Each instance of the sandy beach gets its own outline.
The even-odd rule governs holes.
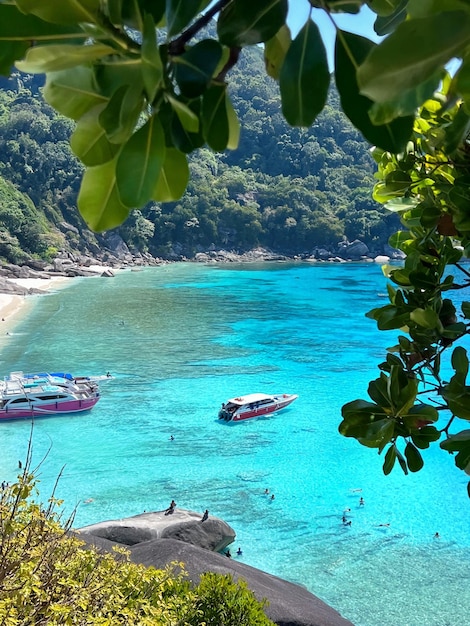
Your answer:
[[[41,294],[25,294],[24,296],[15,294],[0,293],[0,317],[2,324],[2,329],[4,333],[10,332],[16,324],[29,310],[34,298]],[[9,279],[10,281],[27,289],[34,288],[45,292],[66,286],[73,278],[61,277],[47,279],[36,278],[14,279]]]
[[[29,310],[34,298],[42,294],[31,294],[25,293],[24,296],[16,294],[0,293],[0,317],[3,333],[9,333],[15,325]],[[51,278],[9,278],[10,281],[25,288],[25,291],[31,288],[38,289],[44,292],[60,289],[70,284],[75,279],[65,276],[59,276]],[[117,272],[113,267],[98,265],[93,265],[87,268],[90,272],[95,272],[97,277],[106,271]]]

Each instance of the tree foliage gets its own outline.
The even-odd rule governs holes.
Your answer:
[[[470,143],[468,138],[469,118],[462,100],[446,106],[454,81],[447,75],[440,92],[425,102],[415,122],[413,134],[404,151],[396,155],[377,148],[374,153],[379,168],[373,197],[401,217],[403,229],[392,236],[390,244],[407,254],[403,267],[388,266],[383,269],[391,282],[388,287],[389,303],[368,313],[380,330],[401,330],[397,344],[389,348],[385,361],[379,367],[381,376],[369,384],[368,393],[371,401],[355,400],[343,406],[340,432],[381,453],[385,451],[383,469],[387,475],[397,461],[405,473],[420,471],[424,462],[420,451],[439,439],[441,448],[455,455],[455,465],[470,475],[470,382],[468,378],[469,362],[466,348],[470,331],[470,303],[461,296],[470,286],[470,272],[462,262],[470,253]]]
[[[2,488],[0,495],[0,621],[7,626],[23,626],[27,624],[48,624],[52,626],[83,624],[102,626],[137,624],[152,626],[219,624],[226,626],[252,625],[268,626],[273,624],[263,612],[264,603],[257,600],[243,581],[235,584],[230,577],[208,573],[202,575],[199,585],[192,587],[184,575],[183,564],[175,563],[164,570],[158,570],[131,563],[125,550],[118,550],[114,553],[101,553],[85,548],[79,537],[69,532],[74,517],[62,521],[59,511],[60,503],[52,494],[46,506],[36,502],[36,481],[28,463],[17,483]]]
[[[381,253],[399,219],[392,215],[386,220],[381,219],[371,195],[374,163],[367,144],[339,110],[338,96],[332,88],[326,107],[310,129],[290,128],[281,115],[274,82],[264,75],[262,51],[255,48],[243,51],[237,65],[231,72],[230,96],[244,129],[239,149],[218,155],[204,146],[188,157],[191,175],[186,191],[178,202],[149,203],[141,210],[135,210],[117,231],[133,253],[149,252],[155,256],[174,258],[174,250],[187,257],[211,247],[242,250],[260,245],[285,254],[311,254],[316,247],[336,248],[337,242],[346,237],[353,240],[359,237],[368,244],[371,251]],[[75,209],[82,170],[68,143],[75,125],[56,112],[41,99],[39,77],[15,73],[10,79],[1,81],[0,100],[0,174],[25,195],[24,202],[33,201],[37,219],[45,226],[39,242],[52,241],[45,250],[62,249],[81,254],[106,246],[106,237],[88,230]],[[0,249],[0,255],[12,263],[26,259],[9,246]],[[5,223],[7,233],[18,239],[20,249],[30,252],[19,231],[10,231]],[[0,213],[4,193],[0,184]],[[44,256],[38,248],[33,255]],[[250,221],[257,227],[247,229]]]
[[[58,111],[77,122],[71,146],[86,167],[77,203],[86,221],[94,230],[108,230],[123,222],[131,211],[153,201],[179,200],[188,176],[187,154],[204,145],[219,152],[238,146],[240,126],[227,88],[229,71],[237,64],[242,47],[264,44],[267,72],[279,82],[283,114],[291,124],[301,127],[310,126],[326,104],[330,78],[324,42],[310,12],[303,27],[293,39],[286,23],[288,0],[221,0],[211,4],[206,0],[182,3],[172,0],[149,2],[145,0],[65,0],[58,5],[54,0],[1,0],[0,5],[0,71],[8,75],[14,62],[24,72],[46,73],[45,99]],[[437,88],[445,64],[455,57],[464,59],[449,93],[467,98],[466,77],[468,64],[464,53],[470,42],[470,7],[460,0],[423,3],[403,0],[373,1],[366,2],[377,15],[375,33],[389,35],[379,44],[337,28],[334,75],[344,111],[368,141],[387,151],[402,151],[411,134],[415,109]],[[336,12],[357,13],[366,1],[304,0],[307,6],[325,11],[333,20]],[[214,18],[216,22],[216,35],[201,37],[201,30]]]

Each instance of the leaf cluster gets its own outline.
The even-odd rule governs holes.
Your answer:
[[[470,158],[469,143],[470,117],[462,99],[443,109],[442,104],[448,102],[456,81],[447,75],[440,90],[424,103],[414,124],[413,134],[404,151],[396,155],[376,148],[374,154],[378,167],[374,198],[400,217],[403,229],[391,236],[390,244],[406,254],[403,267],[387,266],[383,269],[390,282],[388,286],[389,304],[374,309],[367,314],[381,330],[399,330],[405,333],[398,336],[398,343],[390,348],[385,362],[380,365],[381,378],[369,385],[369,394],[375,404],[357,400],[344,406],[340,431],[381,452],[389,444],[384,463],[384,471],[388,474],[397,458],[404,471],[418,471],[424,465],[418,448],[427,448],[430,442],[441,439],[441,448],[455,454],[455,463],[461,469],[470,474],[470,449],[467,429],[456,433],[450,432],[461,420],[470,421],[470,386],[467,381],[469,365],[465,345],[470,334],[470,302],[461,297],[470,286],[470,273],[463,262],[469,255],[470,200],[469,189]],[[431,401],[429,405],[419,401],[422,393]],[[399,450],[399,440],[405,442],[404,457]],[[430,425],[439,419],[440,429]]]
[[[189,173],[186,155],[205,144],[217,152],[235,148],[239,141],[239,123],[227,90],[227,76],[238,61],[241,48],[264,44],[266,72],[279,83],[283,115],[291,125],[309,127],[325,107],[331,79],[324,43],[312,15],[313,8],[323,10],[333,22],[336,12],[358,13],[365,0],[309,2],[312,11],[298,34],[293,39],[286,23],[288,0],[221,0],[211,4],[206,0],[183,3],[178,0],[65,0],[58,5],[54,0],[4,0],[0,5],[0,71],[8,75],[14,62],[24,72],[46,73],[45,99],[55,108],[78,123],[70,145],[86,167],[77,204],[89,227],[102,232],[124,222],[132,209],[144,207],[149,201],[166,202],[180,198],[186,187]],[[380,44],[337,28],[334,76],[344,112],[370,143],[393,153],[403,150],[411,134],[416,107],[429,97],[440,81],[444,65],[457,56],[463,63],[453,82],[451,97],[466,96],[466,50],[470,42],[470,10],[467,3],[456,0],[422,4],[409,0],[389,0],[385,2],[366,2],[377,15],[375,33],[387,36]],[[216,19],[216,37],[199,36],[211,20]]]

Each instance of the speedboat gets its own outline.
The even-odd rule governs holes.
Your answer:
[[[222,405],[218,415],[219,419],[229,422],[236,422],[259,417],[275,413],[285,408],[298,398],[298,395],[292,394],[271,395],[262,393],[253,393],[244,396],[232,398]]]
[[[87,377],[74,377],[61,373],[49,374],[45,373],[37,374],[23,374],[23,372],[13,372],[0,383],[0,420],[37,417],[60,414],[79,413],[90,410],[100,400],[100,391],[97,382]]]

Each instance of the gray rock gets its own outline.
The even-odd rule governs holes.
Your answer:
[[[218,518],[210,516],[203,523],[201,514],[176,508],[171,515],[165,515],[165,511],[141,514],[133,517],[90,525],[72,532],[88,546],[100,551],[111,552],[115,546],[124,547],[130,551],[131,562],[159,569],[175,563],[184,563],[184,570],[193,584],[198,584],[201,575],[206,572],[231,575],[234,580],[243,579],[259,600],[267,599],[266,615],[279,626],[354,626],[336,611],[302,586],[283,580],[219,553],[235,539],[235,533],[227,524]],[[124,558],[113,551],[116,559]]]
[[[359,240],[356,240],[350,243],[346,241],[339,244],[338,249],[338,255],[344,259],[355,260],[360,260],[369,253],[369,249],[367,245]]]
[[[132,256],[129,249],[127,245],[124,241],[117,233],[112,232],[110,233],[106,233],[103,237],[105,241],[106,246],[109,248],[116,258],[122,261],[128,261],[132,259]]]
[[[102,522],[79,529],[80,534],[93,535],[129,546],[159,538],[171,538],[187,543],[199,546],[208,550],[221,551],[233,542],[235,538],[235,532],[226,522],[210,515],[206,521],[201,522],[202,515],[192,511],[175,508],[171,515],[163,511],[145,513],[127,518]]]
[[[132,562],[161,569],[173,562],[182,562],[190,580],[196,585],[204,572],[212,572],[220,574],[230,574],[235,580],[242,579],[246,581],[248,587],[259,600],[267,599],[269,604],[265,609],[266,615],[279,626],[352,626],[351,622],[343,618],[340,614],[302,586],[294,584],[215,552],[210,552],[199,547],[170,539],[157,539],[133,546],[130,550]]]
[[[328,260],[332,255],[331,251],[327,250],[323,248],[316,248],[313,252],[313,254],[314,258],[322,260]]]
[[[4,277],[0,276],[0,293],[15,295],[21,295],[21,296],[33,294],[43,294],[44,291],[34,288],[26,288],[11,281]]]

